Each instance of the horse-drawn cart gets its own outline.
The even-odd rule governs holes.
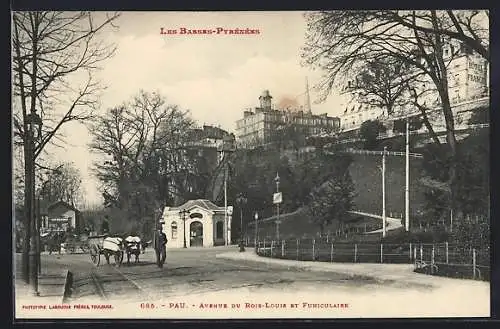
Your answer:
[[[109,257],[114,255],[115,265],[120,266],[123,260],[124,254],[124,246],[122,238],[118,237],[111,237],[107,235],[99,235],[97,236],[88,236],[88,242],[91,262],[96,266],[99,266],[100,260],[101,255],[104,255],[108,265],[109,263]]]
[[[67,234],[64,244],[64,248],[71,253],[75,253],[76,252],[80,249],[83,253],[87,253],[89,250],[88,236],[84,234],[82,235],[71,234]]]

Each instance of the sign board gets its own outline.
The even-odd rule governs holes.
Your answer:
[[[279,193],[274,193],[273,196],[273,204],[278,204],[282,203],[282,192],[277,192]]]
[[[233,211],[233,206],[227,206],[227,215],[232,215]]]
[[[276,223],[277,224],[281,224],[281,220],[276,220],[275,224]]]

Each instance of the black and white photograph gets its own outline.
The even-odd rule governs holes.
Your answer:
[[[12,243],[14,319],[318,319],[490,317],[490,14],[488,10],[357,10],[297,11],[12,11],[11,20]]]

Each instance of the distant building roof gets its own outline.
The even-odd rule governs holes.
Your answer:
[[[79,212],[79,210],[75,208],[75,207],[68,203],[64,201],[58,201],[56,202],[51,204],[47,206],[47,211],[49,211],[54,208],[58,206],[63,206],[67,208],[76,211],[74,212]]]
[[[217,139],[221,139],[227,135],[229,135],[229,133],[221,128],[208,125],[204,125],[203,128],[196,128],[192,130],[190,134],[192,139],[199,141],[200,140],[208,138]]]
[[[212,202],[206,199],[197,199],[195,200],[190,200],[188,201],[184,204],[180,206],[176,207],[170,207],[169,206],[168,211],[185,210],[189,210],[195,207],[199,207],[207,210],[214,211],[220,211],[224,212],[224,207],[220,207],[216,205]]]

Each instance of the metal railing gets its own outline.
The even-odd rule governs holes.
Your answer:
[[[490,264],[490,255],[489,250],[482,250],[470,247],[468,248],[458,245],[453,245],[446,243],[441,244],[421,244],[414,249],[414,260],[415,270],[430,274],[443,275],[464,278],[469,278],[481,280],[489,280]]]
[[[469,278],[477,280],[489,280],[489,271],[490,267],[489,250],[480,250],[472,248],[465,248],[459,245],[446,243],[425,244],[421,243],[382,243],[362,242],[358,243],[334,241],[323,238],[297,239],[285,239],[281,240],[265,239],[257,241],[256,247],[253,239],[246,238],[247,247],[253,247],[258,255],[265,257],[304,261],[367,263],[406,264],[414,264],[415,271],[436,275],[465,278]]]
[[[490,123],[486,123],[484,124],[459,125],[454,129],[456,133],[459,132],[469,130],[474,130],[488,128]],[[390,132],[380,133],[377,137],[378,140],[391,138],[398,137],[403,137],[407,134],[404,132],[398,132],[388,131]],[[364,141],[364,139],[360,137],[356,137],[358,138],[353,138],[341,139],[332,143],[336,145],[351,143]],[[422,129],[410,131],[409,134],[412,135],[421,135],[429,133],[426,128],[422,128]],[[436,129],[433,131],[438,134],[446,132],[446,127],[440,127]]]

